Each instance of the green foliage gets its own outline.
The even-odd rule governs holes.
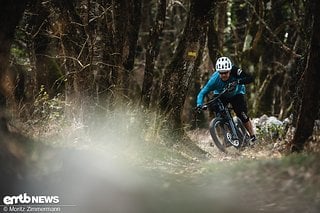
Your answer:
[[[279,125],[271,123],[272,124],[265,125],[259,128],[257,128],[257,133],[259,136],[259,137],[269,141],[270,140],[276,140],[285,136],[285,129],[283,125]]]
[[[61,118],[63,113],[63,108],[64,102],[65,101],[61,100],[61,95],[59,94],[55,97],[51,99],[50,99],[48,94],[45,90],[43,86],[42,85],[39,93],[34,103],[34,115],[40,119],[47,120],[56,120]]]
[[[11,47],[11,55],[13,62],[23,66],[30,66],[30,62],[26,50],[14,44]]]
[[[27,123],[34,129],[34,134],[41,137],[49,134],[58,132],[63,126],[65,122],[64,108],[66,104],[62,95],[59,94],[51,99],[45,90],[43,85],[40,89],[40,91],[36,97],[33,105],[33,109],[29,119]]]

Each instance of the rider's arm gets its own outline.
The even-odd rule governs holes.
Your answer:
[[[241,69],[235,66],[233,66],[231,72],[234,76],[235,75],[238,80],[238,83],[241,84],[248,84],[253,82],[254,78],[249,74],[245,72]]]
[[[204,98],[209,92],[214,90],[214,85],[216,80],[216,76],[218,75],[214,74],[213,74],[210,79],[203,88],[202,88],[197,97],[197,106],[202,106],[204,101]]]

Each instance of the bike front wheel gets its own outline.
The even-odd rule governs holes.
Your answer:
[[[217,148],[223,152],[227,152],[227,147],[231,146],[234,142],[232,138],[232,132],[228,124],[221,118],[216,118],[212,120],[210,124],[209,130],[214,143],[217,147]],[[238,144],[236,144],[232,146],[236,146]],[[238,146],[240,145],[239,143]]]

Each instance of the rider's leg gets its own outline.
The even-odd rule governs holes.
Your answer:
[[[252,123],[250,119],[246,122],[244,123],[243,123],[248,132],[249,132],[250,136],[250,141],[252,142],[256,141],[256,137],[254,132]]]
[[[252,141],[256,140],[255,134],[254,132],[252,123],[247,114],[247,105],[244,96],[245,95],[239,94],[231,98],[230,102],[236,114],[240,119],[243,123],[245,127],[249,133]]]
[[[254,132],[252,123],[250,119],[246,122],[244,123],[243,123],[245,127],[249,133],[251,137],[252,136],[255,135]]]

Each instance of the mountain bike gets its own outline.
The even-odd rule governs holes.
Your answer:
[[[216,117],[210,121],[209,130],[214,143],[220,151],[227,153],[227,148],[232,146],[238,149],[245,146],[249,145],[250,139],[249,135],[241,120],[237,116],[232,117],[231,110],[233,109],[229,105],[225,106],[220,99],[222,95],[223,95],[231,89],[227,86],[222,92],[207,103],[202,106],[202,110],[211,109],[216,113]]]

